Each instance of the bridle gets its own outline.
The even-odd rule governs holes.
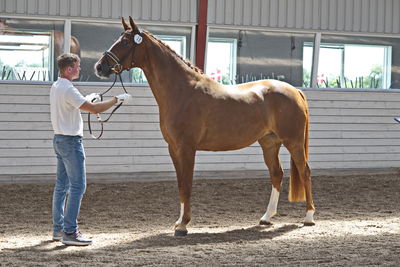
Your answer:
[[[104,52],[102,56],[106,58],[108,67],[115,72],[115,78],[111,86],[107,90],[100,94],[100,101],[103,101],[103,95],[104,95],[113,88],[115,84],[118,76],[121,83],[123,89],[125,93],[128,93],[124,85],[122,80],[121,73],[125,70],[130,70],[134,64],[133,57],[134,57],[135,47],[142,42],[141,30],[139,33],[134,34],[133,32],[129,34],[133,35],[133,43],[132,48],[130,49],[132,57],[131,62],[131,67],[123,70],[123,64],[122,66],[121,61],[110,49]],[[116,110],[120,108],[123,103],[122,102],[116,106],[105,120],[102,120],[100,113],[96,114],[98,122],[100,122],[101,126],[100,134],[97,136],[94,135],[91,126],[91,112],[88,113],[88,129],[91,136],[95,139],[100,139],[104,131],[104,127],[103,124],[109,121],[109,120]],[[111,59],[115,64],[110,68],[110,63],[107,59]],[[94,99],[91,101],[93,102],[96,100]]]
[[[115,62],[115,65],[109,69],[113,70],[116,74],[122,73],[120,72],[124,71],[122,69],[122,65],[120,59],[110,50],[108,50],[104,52],[103,55],[108,60],[108,58],[109,58]],[[106,62],[109,63],[108,61]],[[133,47],[134,49],[134,46]]]
[[[107,62],[109,68],[110,66],[108,59],[110,59],[115,63],[110,69],[114,71],[116,74],[120,74],[124,69],[120,59],[109,49],[102,54],[106,58]],[[142,33],[139,29],[137,33],[129,32],[126,31],[121,34],[127,33],[132,36],[133,36],[132,44],[132,48],[130,49],[131,53],[131,68],[132,68],[134,64],[134,57],[135,47],[141,43],[142,41]],[[128,46],[129,41],[128,39],[125,44],[122,45],[127,46]],[[125,70],[129,70],[130,68],[129,68]]]

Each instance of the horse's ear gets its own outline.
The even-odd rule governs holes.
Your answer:
[[[131,27],[133,32],[138,32],[139,30],[137,26],[134,22],[131,16],[129,16],[129,19]]]
[[[122,25],[123,25],[125,31],[126,31],[130,28],[129,27],[125,21],[123,17],[121,17],[122,21]]]

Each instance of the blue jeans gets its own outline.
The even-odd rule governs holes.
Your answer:
[[[77,219],[80,209],[81,201],[86,189],[85,155],[81,136],[71,136],[55,135],[53,141],[53,145],[57,158],[57,175],[54,189],[52,206],[53,220],[53,228],[54,232],[63,231],[67,233],[75,233],[78,229]]]

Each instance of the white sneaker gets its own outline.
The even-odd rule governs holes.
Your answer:
[[[92,242],[92,240],[90,239],[83,238],[82,234],[78,231],[77,232],[70,234],[64,233],[62,240],[62,243],[66,245],[85,246],[90,245]]]

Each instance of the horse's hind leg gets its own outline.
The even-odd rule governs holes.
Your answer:
[[[313,216],[315,211],[312,195],[312,190],[311,173],[306,157],[306,153],[303,145],[297,145],[299,144],[293,146],[285,144],[287,148],[291,155],[292,160],[295,164],[290,167],[292,168],[296,168],[298,175],[297,179],[300,179],[300,183],[296,183],[300,186],[304,186],[305,194],[306,201],[307,211],[304,223],[304,225],[309,226],[315,225]],[[291,177],[291,179],[296,179],[296,177]],[[295,188],[291,188],[291,190],[296,190]],[[297,189],[298,191],[303,189]]]
[[[268,225],[272,224],[271,219],[277,212],[278,201],[281,190],[282,180],[283,176],[283,172],[279,158],[278,154],[281,146],[281,142],[277,138],[275,134],[269,134],[258,141],[262,148],[263,152],[264,160],[269,169],[270,177],[272,184],[272,189],[269,203],[266,212],[260,220],[260,225]]]
[[[175,236],[183,236],[187,235],[186,225],[190,222],[191,218],[191,205],[190,201],[191,197],[193,176],[195,157],[195,149],[185,146],[173,147],[169,144],[169,152],[176,170],[178,186],[179,190],[179,197],[181,209],[180,212],[180,216],[175,224]]]

